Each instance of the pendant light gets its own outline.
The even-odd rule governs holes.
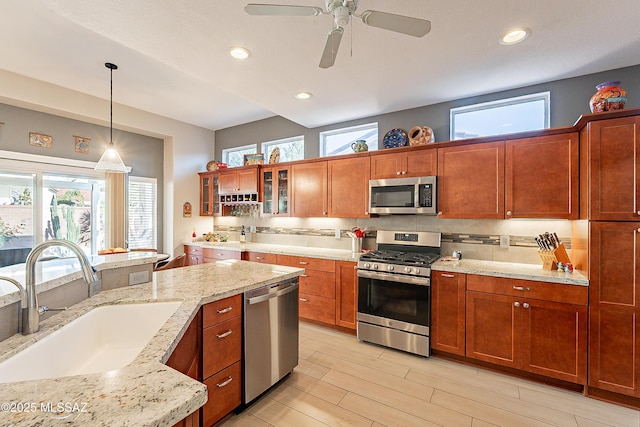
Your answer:
[[[113,70],[117,70],[118,66],[112,63],[105,63],[106,68],[110,69],[111,77],[110,108],[110,138],[108,147],[96,165],[94,170],[113,173],[128,173],[128,170],[114,146],[113,141]]]

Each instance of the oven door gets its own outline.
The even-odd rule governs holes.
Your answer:
[[[430,302],[431,294],[430,279],[425,277],[419,277],[364,270],[358,270],[358,320],[422,334],[429,335],[430,317]],[[389,320],[397,322],[389,325]]]

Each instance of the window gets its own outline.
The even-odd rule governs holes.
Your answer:
[[[275,148],[279,148],[280,155],[278,160],[281,162],[300,160],[304,159],[304,136],[294,137],[262,143],[262,152],[265,156],[265,163],[269,163],[269,161],[271,154]]]
[[[34,221],[35,215],[33,199],[35,187],[35,174],[12,172],[0,172],[0,267],[24,262],[28,253],[34,247]]]
[[[529,95],[450,109],[450,140],[496,135],[550,128],[550,92],[544,92]]]
[[[156,179],[136,177],[129,177],[128,192],[128,247],[132,249],[139,248],[157,248],[157,183]]]
[[[356,140],[365,140],[369,151],[378,150],[378,123],[368,124],[333,130],[320,133],[320,154],[322,157],[353,153],[351,146]]]
[[[243,146],[225,149],[222,150],[222,161],[230,167],[236,167],[244,165],[244,154],[257,154],[257,148],[256,144],[252,144]]]

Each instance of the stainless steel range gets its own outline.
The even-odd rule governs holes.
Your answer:
[[[357,335],[358,339],[429,357],[430,351],[431,285],[430,287],[431,264],[441,257],[441,233],[431,232],[406,232],[378,231],[376,241],[378,250],[361,255],[358,264],[358,294]]]

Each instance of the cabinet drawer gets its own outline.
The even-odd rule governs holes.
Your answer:
[[[203,248],[202,254],[205,262],[209,262],[217,260],[234,259],[241,260],[241,252],[237,251],[221,249],[211,248]]]
[[[302,257],[286,255],[277,255],[277,264],[294,267],[304,268],[310,270],[315,270],[331,272],[335,272],[335,262],[334,260],[306,257]]]
[[[246,252],[246,260],[256,262],[275,264],[277,263],[277,255],[268,253],[256,252]]]
[[[314,320],[333,325],[335,322],[335,300],[318,296],[299,293],[299,317]]]
[[[319,296],[332,299],[335,299],[335,274],[331,272],[311,270],[305,270],[305,274],[300,276],[299,279],[300,293]]]
[[[210,426],[214,424],[241,404],[242,373],[240,362],[236,362],[227,368],[217,373],[204,381],[208,391],[208,399],[206,404],[202,407],[203,423],[204,426]]]
[[[242,331],[242,318],[239,316],[203,330],[203,378],[206,378],[241,359]]]
[[[202,247],[195,245],[184,245],[184,252],[188,255],[193,255],[197,256],[202,255]]]
[[[512,279],[496,277],[475,275],[467,275],[467,290],[481,292],[506,295],[527,298],[568,303],[587,306],[588,301],[588,287],[577,285],[571,285],[516,279]]]
[[[221,322],[241,315],[242,299],[242,295],[238,295],[231,297],[209,303],[203,306],[203,328],[209,327]]]

